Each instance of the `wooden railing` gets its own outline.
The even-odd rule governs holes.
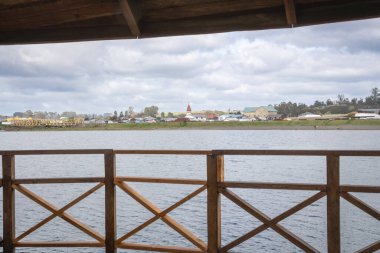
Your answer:
[[[107,253],[116,252],[118,248],[161,252],[205,252],[209,253],[226,252],[269,228],[275,231],[305,252],[317,252],[319,251],[278,223],[327,195],[327,234],[328,252],[333,253],[341,252],[340,233],[340,196],[379,221],[380,217],[380,212],[351,194],[353,192],[380,193],[380,186],[356,185],[340,185],[340,156],[380,156],[380,151],[361,151],[265,150],[212,150],[199,151],[177,150],[173,151],[163,150],[29,150],[27,151],[0,151],[2,157],[3,175],[1,182],[3,189],[3,248],[5,253],[14,253],[16,247],[104,247]],[[319,156],[326,157],[327,171],[327,182],[323,184],[284,183],[240,182],[224,181],[224,159],[225,155],[282,156]],[[116,169],[115,156],[132,154],[157,155],[194,155],[207,157],[207,180],[155,178],[125,177],[116,175]],[[34,178],[23,179],[15,178],[15,156],[36,155],[87,155],[94,154],[104,155],[105,177],[69,178]],[[292,190],[317,191],[314,195],[275,217],[271,218],[244,200],[232,191],[233,188]],[[221,245],[221,195],[223,195],[263,223],[260,226],[225,245]],[[171,217],[169,213],[207,189],[207,209],[208,241],[204,242],[198,237]],[[129,182],[137,182],[171,184],[181,184],[200,185],[198,189],[163,211],[130,186]],[[117,238],[116,209],[116,187],[118,187],[152,213],[155,216],[122,236]],[[172,228],[194,245],[194,248],[126,243],[125,240],[159,219]],[[69,209],[104,186],[105,188],[105,231],[102,235],[66,212]],[[61,218],[94,239],[94,242],[51,242],[39,241],[28,242],[23,239],[56,217]],[[54,184],[57,183],[96,183],[96,185],[61,208],[57,207],[28,189],[25,185],[32,184]],[[15,232],[15,190],[21,193],[52,213],[51,215],[16,237]],[[378,241],[357,252],[374,252],[380,249],[380,239]]]

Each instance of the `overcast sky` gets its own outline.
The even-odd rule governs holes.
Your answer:
[[[363,21],[290,29],[162,38],[154,39],[128,40],[18,46],[0,46],[0,114],[11,114],[16,111],[54,111],[61,112],[71,110],[84,113],[101,113],[125,110],[132,105],[137,112],[147,106],[156,105],[163,111],[181,112],[186,109],[187,102],[191,103],[193,110],[214,109],[224,110],[280,103],[286,101],[312,103],[316,100],[335,99],[337,94],[343,94],[347,97],[364,97],[369,95],[371,88],[380,86],[380,18]]]

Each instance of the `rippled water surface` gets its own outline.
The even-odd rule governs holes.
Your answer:
[[[82,132],[0,132],[0,150],[39,149],[82,149],[86,148],[141,149],[318,149],[333,149],[380,150],[380,131],[215,131],[159,131],[104,131]],[[325,171],[326,163],[324,157],[226,156],[225,161],[225,180],[308,183],[324,183],[326,179]],[[205,156],[117,155],[117,175],[122,176],[133,176],[206,179],[206,160]],[[16,156],[16,177],[21,178],[48,177],[59,177],[104,176],[103,155],[74,155],[70,156]],[[342,199],[341,202],[342,252],[353,252],[380,239],[380,229],[379,222]],[[279,223],[322,252],[326,252],[326,197]],[[315,193],[311,192],[233,189],[232,191],[272,218],[280,214]],[[341,182],[347,184],[357,184],[380,185],[380,158],[357,157],[353,158],[343,157],[341,161]],[[222,241],[224,245],[261,225],[259,221],[222,196]],[[170,213],[171,217],[186,227],[204,241],[207,241],[206,210],[206,191]],[[200,186],[134,183],[130,185],[158,207],[163,210],[197,189]],[[119,237],[146,221],[155,216],[122,191],[117,190],[117,231]],[[104,234],[104,187],[70,209],[69,213],[100,233]],[[92,241],[92,239],[59,218],[55,218],[22,240],[27,241]],[[125,241],[127,242],[192,247],[192,244],[184,239],[162,221],[157,221]],[[268,229],[235,248],[230,252],[302,252],[274,231]],[[26,185],[26,187],[60,208],[95,185],[93,184]],[[42,207],[16,192],[16,237],[51,214]],[[23,248],[16,252],[104,252],[104,249],[35,249]],[[375,208],[380,209],[380,196],[373,194],[354,194]],[[119,252],[135,252],[128,250],[119,250]]]

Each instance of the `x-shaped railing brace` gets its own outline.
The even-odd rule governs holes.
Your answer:
[[[262,232],[268,228],[271,228],[285,238],[306,252],[320,252],[314,248],[310,245],[279,224],[278,223],[283,220],[320,199],[327,194],[324,192],[319,192],[288,210],[283,213],[272,219],[251,205],[247,202],[231,191],[227,189],[222,189],[222,194],[240,207],[259,220],[264,223],[262,225],[244,235],[225,246],[221,250],[221,252],[226,252],[236,246],[256,235]]]
[[[176,203],[164,210],[163,211],[156,206],[151,202],[135,190],[124,182],[120,181],[115,181],[116,185],[125,192],[129,195],[135,200],[155,215],[155,216],[139,226],[129,232],[117,240],[117,244],[119,244],[136,233],[149,225],[160,218],[163,221],[177,232],[196,246],[203,251],[207,251],[207,245],[190,231],[181,225],[169,216],[168,213],[188,201],[202,192],[208,187],[205,185],[190,194]]]
[[[100,183],[95,186],[72,201],[63,207],[59,209],[52,204],[47,201],[25,187],[21,185],[13,185],[13,188],[43,207],[53,213],[52,214],[16,238],[15,241],[18,242],[30,234],[50,221],[56,217],[59,217],[71,224],[83,232],[95,239],[102,244],[104,244],[104,237],[96,231],[89,227],[72,216],[64,212],[66,211],[102,187],[105,183]]]

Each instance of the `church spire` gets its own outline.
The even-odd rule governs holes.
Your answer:
[[[190,104],[189,102],[187,108],[187,113],[191,113],[191,109]]]

